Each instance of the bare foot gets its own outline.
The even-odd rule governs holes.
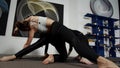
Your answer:
[[[97,60],[98,64],[98,67],[101,68],[119,68],[115,63],[105,58],[100,56],[100,58],[99,56]]]
[[[78,60],[79,60],[80,63],[91,65],[89,64],[95,64],[93,63],[89,60],[87,58],[81,57],[79,55],[74,58]]]
[[[80,59],[81,64],[82,63],[90,65],[93,64],[95,63],[93,63],[89,60],[83,57]]]
[[[54,63],[54,56],[49,56],[41,63],[46,64]]]
[[[16,59],[16,56],[14,55],[10,55],[12,56],[5,56],[1,58],[0,57],[0,62],[8,61]]]

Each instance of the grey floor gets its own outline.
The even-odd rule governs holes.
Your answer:
[[[96,64],[91,65],[87,65],[85,64],[79,63],[75,60],[72,58],[68,58],[67,62],[63,63],[58,62],[46,65],[42,64],[42,58],[39,56],[26,56],[21,59],[17,59],[13,61],[4,62],[0,62],[0,68],[98,68]],[[116,63],[116,64],[120,66],[120,58],[107,58],[109,59]],[[0,55],[1,58],[3,55]]]

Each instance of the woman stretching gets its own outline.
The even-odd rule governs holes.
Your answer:
[[[28,49],[28,48],[30,44],[30,43],[32,40],[35,32],[38,31],[42,33],[49,33],[51,36],[52,38],[52,36],[56,38],[54,39],[60,39],[56,37],[61,37],[61,39],[67,42],[74,47],[74,48],[78,54],[84,57],[97,63],[99,68],[119,68],[116,64],[109,60],[101,56],[97,55],[94,51],[94,50],[87,46],[89,45],[85,43],[81,43],[77,37],[71,30],[60,23],[57,22],[51,19],[46,17],[36,16],[30,16],[30,17],[19,23],[21,24],[19,24],[20,26],[17,26],[18,28],[22,30],[24,28],[21,28],[21,26],[23,27],[27,30],[25,31],[29,31],[29,37],[27,38],[30,38],[26,41],[29,41],[24,45],[27,46],[28,46],[28,47],[15,54],[16,55],[9,56],[6,58],[1,58],[0,60],[5,61],[3,60],[8,60],[15,59],[19,57],[21,57],[25,55],[30,52],[32,51],[30,50],[29,49],[33,49],[31,48]],[[61,46],[57,46],[55,47],[59,53],[60,52],[61,52],[62,49]],[[26,50],[26,53],[21,51]]]

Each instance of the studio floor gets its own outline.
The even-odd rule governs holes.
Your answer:
[[[63,63],[58,63],[60,62],[53,63],[46,65],[42,64],[42,57],[38,56],[26,56],[21,59],[17,59],[13,61],[4,62],[0,62],[0,68],[98,68],[97,65],[98,64],[88,65],[85,64],[79,63],[71,57],[72,58],[68,58],[67,62]],[[116,63],[119,67],[120,65],[120,58],[107,58],[109,59]],[[1,58],[3,55],[0,55]]]

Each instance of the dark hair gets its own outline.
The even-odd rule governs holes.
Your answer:
[[[24,31],[29,31],[30,29],[30,25],[28,21],[22,21],[24,22],[17,21],[15,25],[19,30]]]

